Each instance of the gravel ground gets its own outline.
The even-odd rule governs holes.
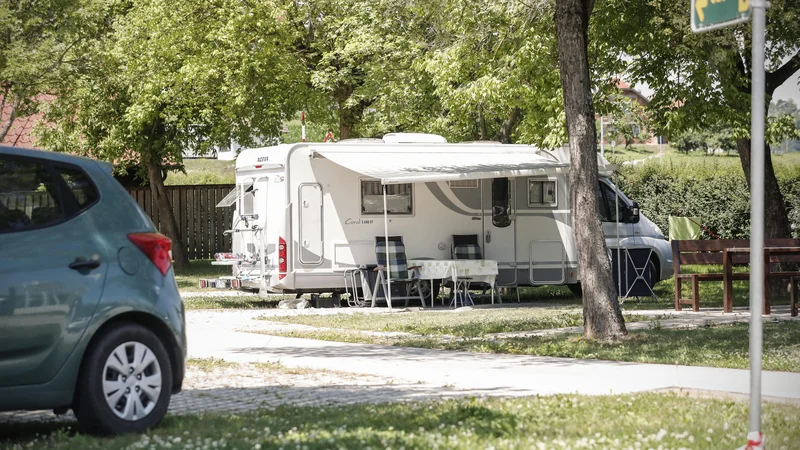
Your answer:
[[[182,392],[173,397],[170,406],[170,414],[188,414],[208,412],[240,412],[284,404],[303,406],[404,401],[462,396],[471,394],[446,387],[413,382],[387,377],[318,370],[286,368],[277,364],[239,364],[205,360],[197,361],[191,360],[188,367]],[[25,422],[49,422],[58,421],[71,422],[75,420],[72,412],[57,417],[52,411],[12,411],[0,413],[0,436],[3,428]]]

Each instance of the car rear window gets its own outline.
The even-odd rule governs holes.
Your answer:
[[[94,203],[98,198],[98,193],[96,188],[92,182],[89,176],[79,169],[65,166],[56,166],[55,168],[66,184],[69,190],[76,201],[80,210],[85,209]]]
[[[0,156],[0,171],[3,175],[0,179],[0,233],[22,231],[48,226],[66,219],[65,209],[60,200],[56,183],[52,174],[46,165],[31,159],[13,159]]]

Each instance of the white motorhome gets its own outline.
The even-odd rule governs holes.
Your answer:
[[[236,159],[236,189],[217,206],[236,206],[232,228],[233,250],[220,264],[231,264],[233,269],[231,286],[287,293],[344,293],[346,270],[376,263],[375,240],[385,235],[385,218],[388,222],[388,236],[402,236],[408,258],[452,259],[453,235],[476,235],[484,258],[499,261],[498,286],[570,285],[576,287],[580,279],[568,194],[568,150],[544,151],[528,145],[506,145],[493,142],[449,143],[437,135],[395,133],[376,139],[347,140],[336,143],[301,143],[243,150]],[[638,211],[638,205],[619,193],[609,178],[616,167],[599,157],[600,182],[597,193],[608,247],[647,250],[645,276],[650,283],[672,276],[671,249],[659,228]],[[387,207],[384,215],[384,188]],[[620,222],[615,221],[619,209]]]

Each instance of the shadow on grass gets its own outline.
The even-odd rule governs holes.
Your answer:
[[[341,448],[352,449],[377,448],[543,448],[557,440],[570,448],[589,439],[596,440],[597,448],[618,448],[621,441],[646,448],[655,441],[669,449],[685,445],[687,434],[698,442],[717,444],[706,448],[734,448],[746,433],[747,403],[724,400],[685,398],[670,394],[645,394],[589,397],[570,395],[508,399],[465,398],[445,401],[313,406],[284,405],[245,413],[209,413],[185,416],[168,416],[160,426],[142,435],[125,435],[103,438],[68,433],[62,428],[41,424],[34,428],[26,426],[27,434],[17,434],[13,440],[0,443],[33,449],[190,448],[294,448],[315,449]],[[766,404],[764,408],[764,432],[777,442],[799,442],[800,430],[794,420],[800,412],[796,405]],[[236,389],[241,396],[259,389]],[[41,435],[29,434],[35,429]]]
[[[744,324],[724,325],[695,329],[655,329],[631,332],[628,338],[612,343],[605,343],[574,336],[570,337],[562,335],[554,336],[517,338],[502,340],[484,340],[439,342],[401,341],[399,345],[454,350],[464,350],[481,352],[620,361],[718,367],[744,369],[749,368],[749,342],[748,325]],[[784,322],[775,324],[764,324],[764,370],[800,372],[800,322]]]

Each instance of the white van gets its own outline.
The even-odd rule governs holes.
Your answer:
[[[580,277],[568,198],[568,149],[546,151],[525,145],[505,145],[493,142],[447,143],[440,135],[392,134],[380,139],[347,140],[336,143],[301,143],[243,150],[236,159],[236,189],[217,206],[235,206],[232,252],[214,264],[232,264],[232,276],[216,285],[240,287],[282,293],[344,293],[346,270],[376,263],[375,239],[385,235],[385,217],[388,221],[389,235],[402,237],[408,258],[452,259],[453,235],[476,235],[484,258],[499,261],[498,286],[569,285],[576,288]],[[638,211],[638,205],[619,192],[609,178],[616,168],[598,155],[600,179],[598,190],[604,231],[608,247],[646,251],[648,259],[638,262],[649,284],[672,277],[671,248],[658,227]],[[384,186],[386,190],[387,211],[384,216]],[[621,220],[616,222],[617,206]]]

